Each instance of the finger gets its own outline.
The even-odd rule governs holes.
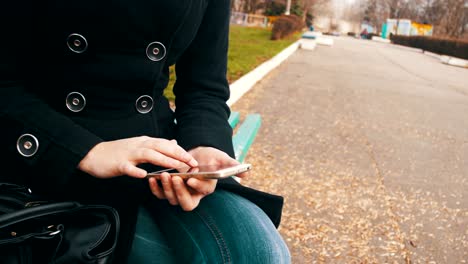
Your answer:
[[[230,158],[228,158],[230,159],[225,162],[229,165],[233,165],[233,166],[241,164],[240,162],[234,159]],[[234,176],[236,176],[240,178],[245,178],[249,176],[251,172],[247,171],[246,172],[240,173]]]
[[[138,178],[142,178],[146,177],[147,173],[146,171],[142,169],[137,167],[129,162],[128,163],[124,163],[121,165],[120,172],[124,175],[129,175],[127,176]]]
[[[168,168],[178,168],[186,166],[186,164],[176,159],[174,159],[156,151],[152,149],[146,148],[139,148],[134,154],[133,159],[138,163],[149,163],[160,166]]]
[[[199,172],[200,168],[198,167],[194,167],[190,168],[188,172],[192,173],[196,173]]]
[[[152,192],[157,198],[162,199],[166,199],[166,198],[163,191],[159,186],[156,179],[154,178],[150,178],[149,181],[149,185]]]
[[[187,180],[187,185],[189,186],[196,191],[196,192],[205,196],[212,193],[215,189],[217,182],[217,180],[200,180],[195,178],[191,178]]]
[[[250,172],[249,171],[245,171],[245,172],[235,175],[240,178],[245,178],[249,176],[250,174]]]
[[[198,165],[197,161],[186,151],[183,148],[171,141],[159,139],[155,139],[151,140],[148,140],[146,147],[157,151],[164,155],[180,161],[192,167],[194,167]]]
[[[177,141],[173,140],[169,141],[164,139],[152,139],[154,140],[149,140],[145,146],[149,148],[157,151],[160,152],[165,155],[171,157],[185,163],[193,162],[191,161],[195,159],[190,155],[190,154],[177,144]],[[198,165],[196,164],[190,164],[188,165],[194,166]]]
[[[179,204],[177,198],[177,197],[173,189],[171,177],[168,173],[165,173],[161,174],[161,179],[164,195],[171,205],[177,205]]]
[[[241,164],[240,162],[235,159],[234,159],[230,157],[228,157],[230,158],[226,160],[225,163],[229,165],[233,165],[232,166]]]
[[[181,178],[176,176],[172,178],[172,182],[175,193],[176,193],[179,204],[184,211],[191,211],[197,207],[199,203],[199,198],[197,202],[197,199],[193,200],[192,196]]]

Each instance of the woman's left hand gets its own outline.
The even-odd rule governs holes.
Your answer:
[[[160,199],[167,199],[171,205],[180,205],[184,211],[191,211],[197,207],[201,199],[214,192],[218,180],[202,180],[194,178],[191,178],[186,181],[177,176],[172,177],[167,173],[161,174],[162,189],[157,183],[156,179],[152,178],[149,179],[150,188],[154,195]],[[240,163],[232,158],[224,152],[212,147],[198,147],[188,151],[200,165],[235,165]],[[247,176],[247,173],[242,173],[237,177],[243,177]]]

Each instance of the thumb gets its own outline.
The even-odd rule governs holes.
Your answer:
[[[240,178],[245,178],[249,176],[250,174],[250,172],[248,171],[235,175]]]

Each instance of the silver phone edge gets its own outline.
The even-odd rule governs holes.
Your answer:
[[[200,179],[222,179],[237,175],[238,174],[249,171],[251,168],[251,164],[246,164],[249,165],[245,167],[234,173],[228,171],[220,173],[221,172],[200,173],[201,174],[193,173],[171,173],[172,176],[178,176],[182,178],[183,179],[195,178]],[[153,177],[159,180],[160,178],[160,174],[158,174],[148,173],[146,177],[144,178],[151,178]]]

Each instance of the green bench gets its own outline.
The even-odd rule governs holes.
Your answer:
[[[258,114],[248,114],[243,122],[239,125],[234,134],[232,139],[234,148],[235,156],[238,161],[242,163],[244,161],[248,151],[250,148],[256,136],[261,125],[261,116]],[[239,124],[240,120],[240,114],[237,112],[232,112],[229,118],[229,123],[233,129]]]

